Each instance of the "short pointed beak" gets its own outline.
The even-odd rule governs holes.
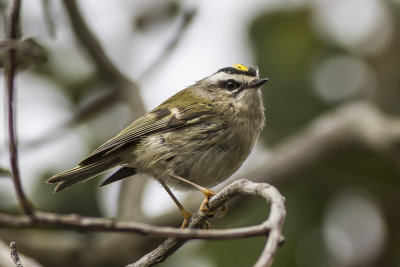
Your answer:
[[[257,88],[261,86],[269,80],[268,78],[262,78],[260,79],[256,79],[250,82],[249,87],[250,88]]]

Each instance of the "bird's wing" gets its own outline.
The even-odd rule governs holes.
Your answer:
[[[152,133],[167,131],[181,127],[185,127],[200,123],[214,114],[208,106],[206,107],[192,102],[185,106],[171,108],[167,100],[166,102],[137,120],[127,127],[116,136],[105,143],[98,148],[88,157],[81,162],[80,165],[92,163],[100,159],[104,156],[113,155],[117,154],[125,149],[127,145],[131,144]]]

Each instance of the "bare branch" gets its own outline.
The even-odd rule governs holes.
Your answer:
[[[14,78],[16,71],[16,50],[8,47],[8,60],[6,60],[5,77],[7,96],[8,124],[9,147],[11,171],[15,189],[20,207],[25,214],[32,214],[33,210],[31,205],[28,201],[23,191],[20,176],[18,160],[18,151],[16,141],[17,132],[16,134],[15,112],[14,109],[15,108],[14,97]],[[20,0],[14,0],[9,17],[9,23],[6,34],[7,39],[12,41],[20,38],[19,20],[20,14],[20,8],[21,4]]]
[[[165,258],[173,253],[189,239],[207,239],[211,240],[222,239],[231,239],[255,236],[265,236],[269,237],[260,261],[271,263],[275,254],[277,246],[281,241],[281,231],[286,212],[284,205],[284,199],[274,187],[267,184],[259,184],[253,183],[245,179],[241,179],[229,185],[222,190],[210,200],[209,205],[210,212],[215,211],[234,197],[240,194],[258,196],[262,197],[271,204],[270,213],[267,220],[259,225],[234,229],[218,230],[212,230],[192,229],[201,227],[210,216],[198,211],[191,218],[188,229],[178,229],[170,227],[159,227],[137,222],[132,222],[116,221],[112,219],[87,217],[83,217],[78,215],[65,215],[41,212],[35,212],[33,216],[23,215],[11,215],[0,211],[0,227],[23,228],[37,226],[42,226],[59,228],[64,229],[73,229],[91,231],[118,232],[126,232],[163,237],[170,237],[156,250],[144,257],[132,266],[146,266],[165,260]]]
[[[226,230],[220,230],[184,229],[179,229],[171,227],[160,227],[142,223],[127,221],[117,221],[113,219],[90,217],[86,217],[74,214],[67,215],[36,211],[33,216],[21,215],[12,215],[4,212],[0,212],[0,227],[21,228],[26,228],[36,226],[47,226],[64,229],[71,229],[91,231],[116,232],[128,232],[146,235],[151,235],[161,237],[168,237],[198,239],[232,239],[259,235],[268,233],[269,228],[262,224],[257,226],[253,226]],[[265,184],[260,184],[260,189],[254,193],[247,192],[250,187],[253,183],[245,179],[241,179],[229,185],[222,190],[210,200],[210,211],[214,211],[239,194],[254,195],[259,195],[270,201],[272,206],[276,202],[283,202],[283,198],[279,195],[281,199],[273,200],[260,193],[262,189],[268,192],[267,189],[276,191],[275,187]],[[191,220],[192,228],[199,227],[211,216],[204,213],[197,211],[193,216]]]
[[[17,251],[15,242],[11,242],[10,244],[11,252],[11,257],[16,265],[18,267],[23,267],[22,261],[20,259]]]
[[[258,196],[263,197],[271,206],[269,217],[265,222],[257,226],[226,230],[209,230],[203,233],[210,237],[206,239],[213,239],[217,237],[219,231],[226,233],[223,237],[230,238],[242,231],[252,235],[254,234],[267,236],[267,243],[261,256],[255,265],[259,267],[264,266],[271,266],[276,252],[277,247],[283,240],[281,233],[286,212],[284,204],[284,199],[275,188],[267,184],[259,184],[253,183],[245,179],[240,179],[222,190],[210,200],[209,204],[211,212],[216,210],[223,205],[230,199],[240,194]],[[187,239],[179,239],[171,237],[158,247],[158,248],[144,256],[136,262],[127,266],[134,267],[139,267],[150,266],[164,261],[167,257],[171,255],[187,241]],[[206,220],[208,216],[199,211],[197,211],[190,220],[189,224],[189,228],[197,228],[202,226]],[[239,235],[236,237],[245,237]]]

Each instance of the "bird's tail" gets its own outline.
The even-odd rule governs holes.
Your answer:
[[[101,160],[88,164],[81,164],[74,168],[60,173],[55,175],[47,180],[45,182],[51,184],[58,183],[54,190],[54,193],[70,187],[75,184],[79,182],[84,181],[101,174],[110,169],[116,166],[121,162],[115,158],[110,158]]]

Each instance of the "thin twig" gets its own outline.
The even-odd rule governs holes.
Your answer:
[[[18,151],[16,141],[17,132],[16,134],[14,107],[14,78],[16,71],[16,50],[9,48],[7,53],[8,57],[6,61],[5,73],[5,77],[7,96],[8,120],[8,129],[9,143],[10,161],[12,176],[16,193],[20,207],[25,214],[32,214],[33,210],[31,205],[28,201],[23,191],[21,183],[18,161]],[[9,22],[6,34],[7,40],[16,40],[20,39],[19,21],[21,4],[20,0],[14,0],[9,17]]]
[[[11,252],[11,257],[17,267],[23,267],[22,261],[20,259],[17,251],[15,242],[11,242],[10,244]]]

